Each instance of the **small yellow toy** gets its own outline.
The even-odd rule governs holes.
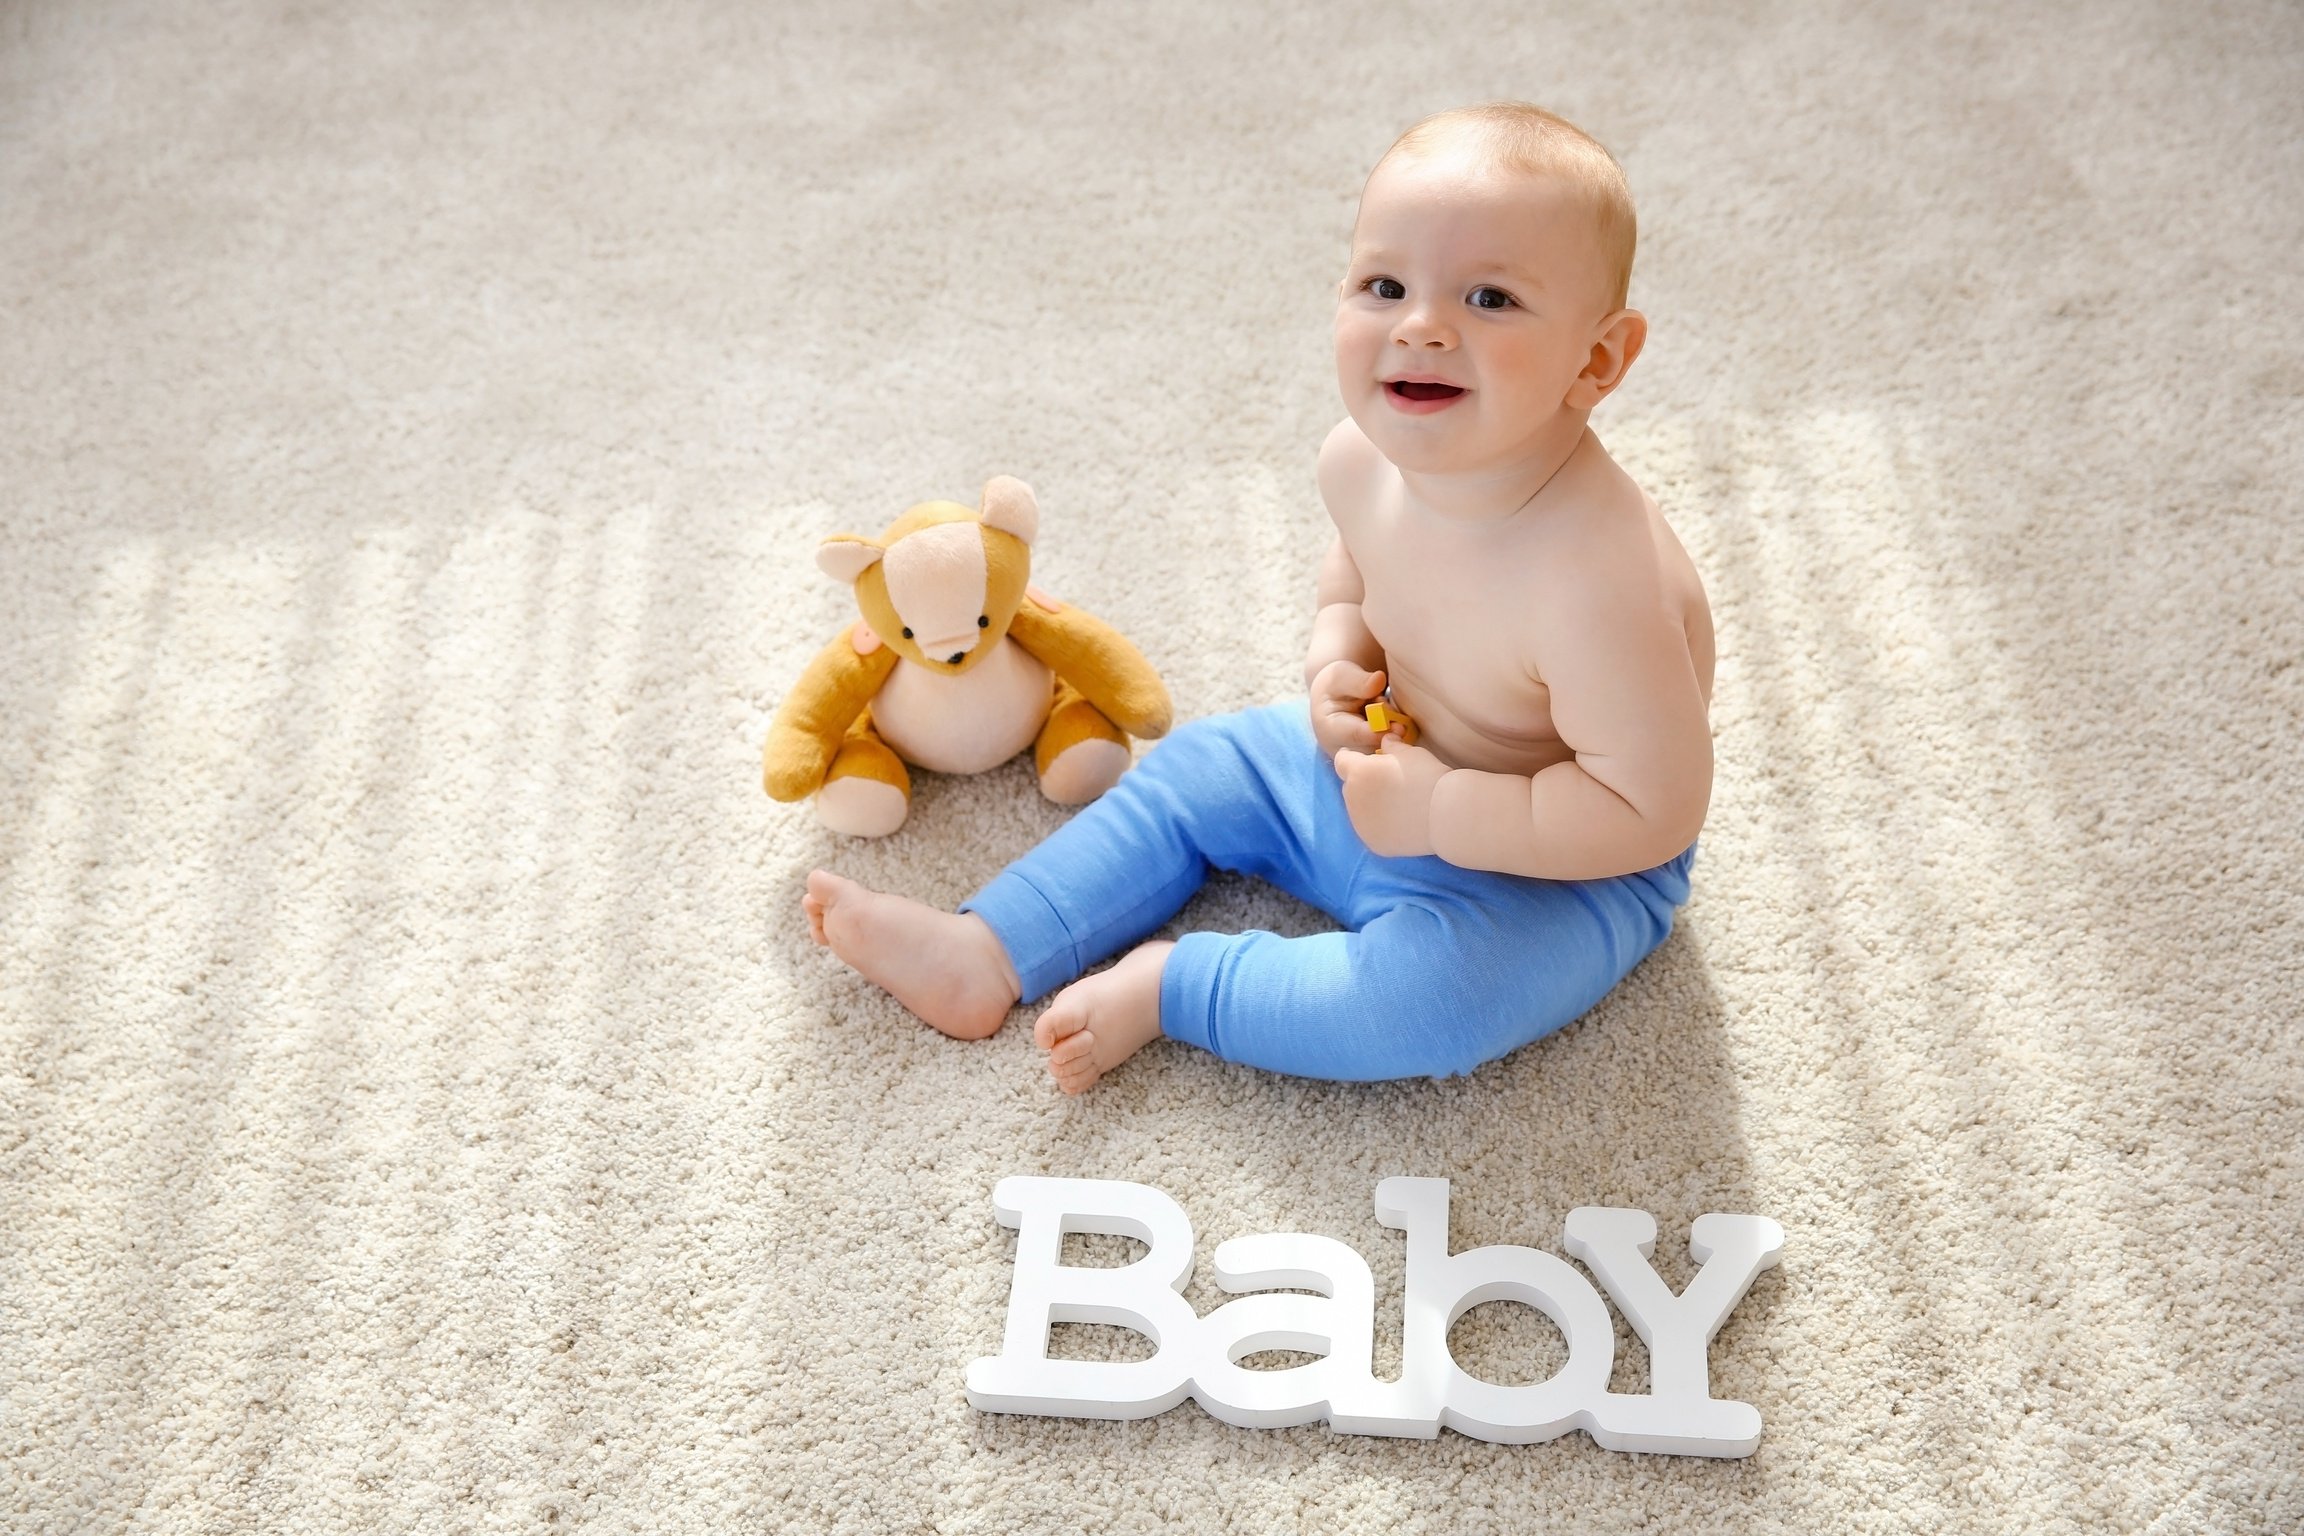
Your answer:
[[[1404,745],[1415,745],[1418,733],[1414,722],[1404,713],[1380,700],[1365,706],[1364,713],[1371,728],[1378,738],[1383,738],[1395,725],[1401,729],[1401,740]]]
[[[945,500],[918,503],[875,539],[836,534],[818,547],[819,568],[852,585],[863,617],[821,651],[777,710],[764,745],[763,783],[771,798],[790,803],[813,795],[823,824],[845,834],[875,838],[896,831],[909,814],[910,765],[946,773],[986,772],[1031,746],[1042,793],[1061,805],[1085,804],[1115,783],[1133,760],[1130,737],[1157,738],[1170,728],[1171,698],[1141,651],[1109,625],[1030,586],[1030,548],[1037,534],[1038,508],[1029,484],[1000,475],[987,482],[978,510]]]

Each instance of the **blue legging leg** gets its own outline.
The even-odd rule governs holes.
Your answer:
[[[1598,882],[1547,882],[1456,871],[1469,889],[1437,890],[1421,880],[1366,894],[1364,908],[1375,911],[1356,931],[1286,939],[1267,933],[1186,935],[1168,957],[1162,979],[1162,1032],[1234,1061],[1296,1076],[1357,1081],[1461,1074],[1565,1026],[1593,1006],[1669,934],[1676,902],[1684,898],[1687,855],[1654,872]],[[1382,865],[1414,867],[1438,860],[1381,861]]]
[[[1669,933],[1675,908],[1686,899],[1692,850],[1653,870],[1597,882],[1552,882],[1457,868],[1435,858],[1383,859],[1370,855],[1351,828],[1335,773],[1312,741],[1302,701],[1187,724],[1114,787],[963,905],[989,922],[1017,970],[1026,1000],[1041,997],[1159,929],[1203,883],[1211,866],[1259,876],[1355,930],[1286,940],[1270,933],[1186,935],[1165,961],[1161,991],[1162,1032],[1235,1061],[1295,1075],[1359,1081],[1462,1073],[1569,1023],[1601,998]]]
[[[1157,930],[1201,887],[1212,867],[1255,875],[1334,914],[1323,894],[1366,855],[1347,827],[1342,847],[1323,824],[1317,777],[1334,775],[1313,744],[1301,700],[1188,723],[1158,745],[1113,787],[961,905],[994,928],[1018,974],[1026,1002],[1044,996]]]

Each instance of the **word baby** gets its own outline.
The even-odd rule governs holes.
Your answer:
[[[966,1396],[978,1410],[1121,1419],[1156,1415],[1192,1395],[1215,1417],[1242,1427],[1283,1427],[1325,1419],[1339,1432],[1431,1438],[1444,1426],[1486,1441],[1534,1444],[1582,1427],[1605,1449],[1727,1457],[1750,1455],[1762,1430],[1755,1407],[1710,1397],[1707,1346],[1759,1273],[1778,1262],[1785,1235],[1773,1219],[1710,1213],[1693,1222],[1689,1252],[1702,1268],[1681,1296],[1673,1296],[1648,1261],[1657,1232],[1652,1217],[1637,1210],[1582,1206],[1566,1216],[1564,1247],[1592,1270],[1650,1350],[1650,1394],[1608,1392],[1616,1337],[1605,1305],[1590,1283],[1557,1256],[1507,1244],[1448,1254],[1448,1180],[1386,1177],[1374,1191],[1377,1220],[1406,1233],[1403,1369],[1396,1383],[1377,1382],[1372,1371],[1374,1285],[1366,1260],[1346,1243],[1313,1234],[1258,1234],[1225,1241],[1215,1252],[1216,1280],[1228,1292],[1314,1291],[1320,1294],[1249,1294],[1199,1318],[1181,1295],[1194,1267],[1194,1234],[1184,1211],[1156,1188],[1121,1181],[1010,1176],[992,1192],[997,1217],[1019,1235],[1002,1352],[967,1367]],[[1498,1299],[1535,1306],[1562,1330],[1569,1358],[1548,1381],[1508,1386],[1481,1381],[1458,1368],[1447,1347],[1447,1332],[1469,1308]],[[1106,1363],[1047,1358],[1048,1328],[1059,1321],[1120,1325],[1151,1337],[1156,1351],[1145,1360]],[[1088,1268],[1059,1264],[1064,1233],[1124,1235],[1149,1245],[1147,1254],[1123,1268]],[[1243,1370],[1238,1361],[1269,1349],[1321,1354],[1322,1360],[1279,1372]]]

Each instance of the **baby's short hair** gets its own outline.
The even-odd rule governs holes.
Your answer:
[[[1626,179],[1614,157],[1590,135],[1552,112],[1525,102],[1498,101],[1444,111],[1422,119],[1400,134],[1377,165],[1400,155],[1421,152],[1452,139],[1471,138],[1513,170],[1558,178],[1588,204],[1611,287],[1610,312],[1625,306],[1637,237],[1636,215]]]

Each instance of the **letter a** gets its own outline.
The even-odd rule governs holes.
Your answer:
[[[1366,1397],[1375,1387],[1371,1374],[1375,1286],[1365,1258],[1333,1238],[1303,1234],[1260,1234],[1231,1239],[1218,1247],[1214,1259],[1217,1282],[1229,1292],[1269,1292],[1282,1288],[1316,1291],[1318,1295],[1250,1294],[1221,1306],[1202,1322],[1194,1394],[1211,1415],[1239,1426],[1273,1428],[1313,1422],[1330,1415],[1332,1404]],[[1250,1371],[1236,1364],[1243,1357],[1271,1349],[1321,1354],[1316,1362],[1283,1370]]]

